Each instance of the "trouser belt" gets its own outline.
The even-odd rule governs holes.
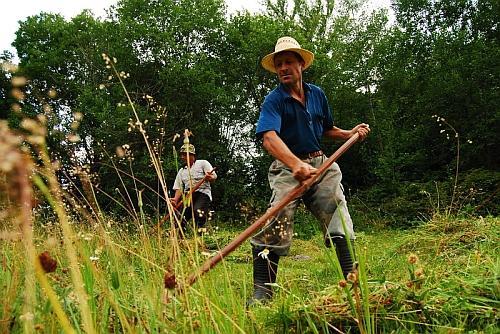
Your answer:
[[[311,152],[306,154],[298,155],[297,156],[302,160],[309,159],[321,156],[323,156],[323,151],[319,150],[320,151]]]

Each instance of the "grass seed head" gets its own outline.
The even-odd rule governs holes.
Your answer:
[[[53,88],[51,88],[47,93],[48,97],[52,99],[54,99],[57,95],[57,91]]]
[[[417,255],[412,253],[408,257],[408,263],[412,264],[416,264],[418,261],[418,257]]]
[[[41,265],[45,273],[50,273],[55,271],[57,267],[57,261],[51,257],[48,251],[45,251],[38,256]]]
[[[351,272],[347,275],[347,281],[352,282],[350,283],[355,283],[357,280],[357,275],[355,273]]]
[[[11,90],[11,96],[15,99],[20,101],[25,99],[25,95],[23,91],[18,88],[15,88]]]
[[[164,284],[165,288],[170,289],[170,290],[175,288],[176,284],[176,279],[175,274],[169,271],[167,271],[164,276]]]
[[[26,85],[27,81],[28,80],[24,77],[22,76],[13,76],[11,80],[11,83],[13,87],[21,87]]]

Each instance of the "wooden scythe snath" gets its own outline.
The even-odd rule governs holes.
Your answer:
[[[273,217],[286,206],[289,202],[298,197],[308,189],[329,167],[359,139],[359,135],[357,132],[349,139],[335,152],[318,168],[317,173],[307,180],[297,186],[284,198],[274,206],[270,208],[266,213],[246,229],[215,255],[209,259],[194,273],[187,278],[187,285],[190,286],[194,284],[200,276],[207,272],[238,247],[246,240],[250,237],[272,217]]]

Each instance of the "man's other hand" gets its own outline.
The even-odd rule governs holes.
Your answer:
[[[205,176],[206,181],[213,182],[215,179],[214,175],[212,174],[214,173],[207,172],[206,171]]]
[[[368,135],[371,130],[368,124],[362,123],[354,127],[351,131],[351,136],[358,132],[359,136],[359,141],[364,141]]]

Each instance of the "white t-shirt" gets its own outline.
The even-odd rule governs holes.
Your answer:
[[[176,190],[188,191],[192,185],[193,187],[200,181],[204,178],[205,174],[212,171],[213,169],[212,165],[206,160],[196,160],[190,167],[190,169],[186,166],[180,169],[177,174],[176,178],[174,182],[173,189]],[[206,181],[195,191],[198,191],[207,194],[212,201],[211,189],[210,182]],[[214,178],[218,178],[215,172],[211,174]]]

